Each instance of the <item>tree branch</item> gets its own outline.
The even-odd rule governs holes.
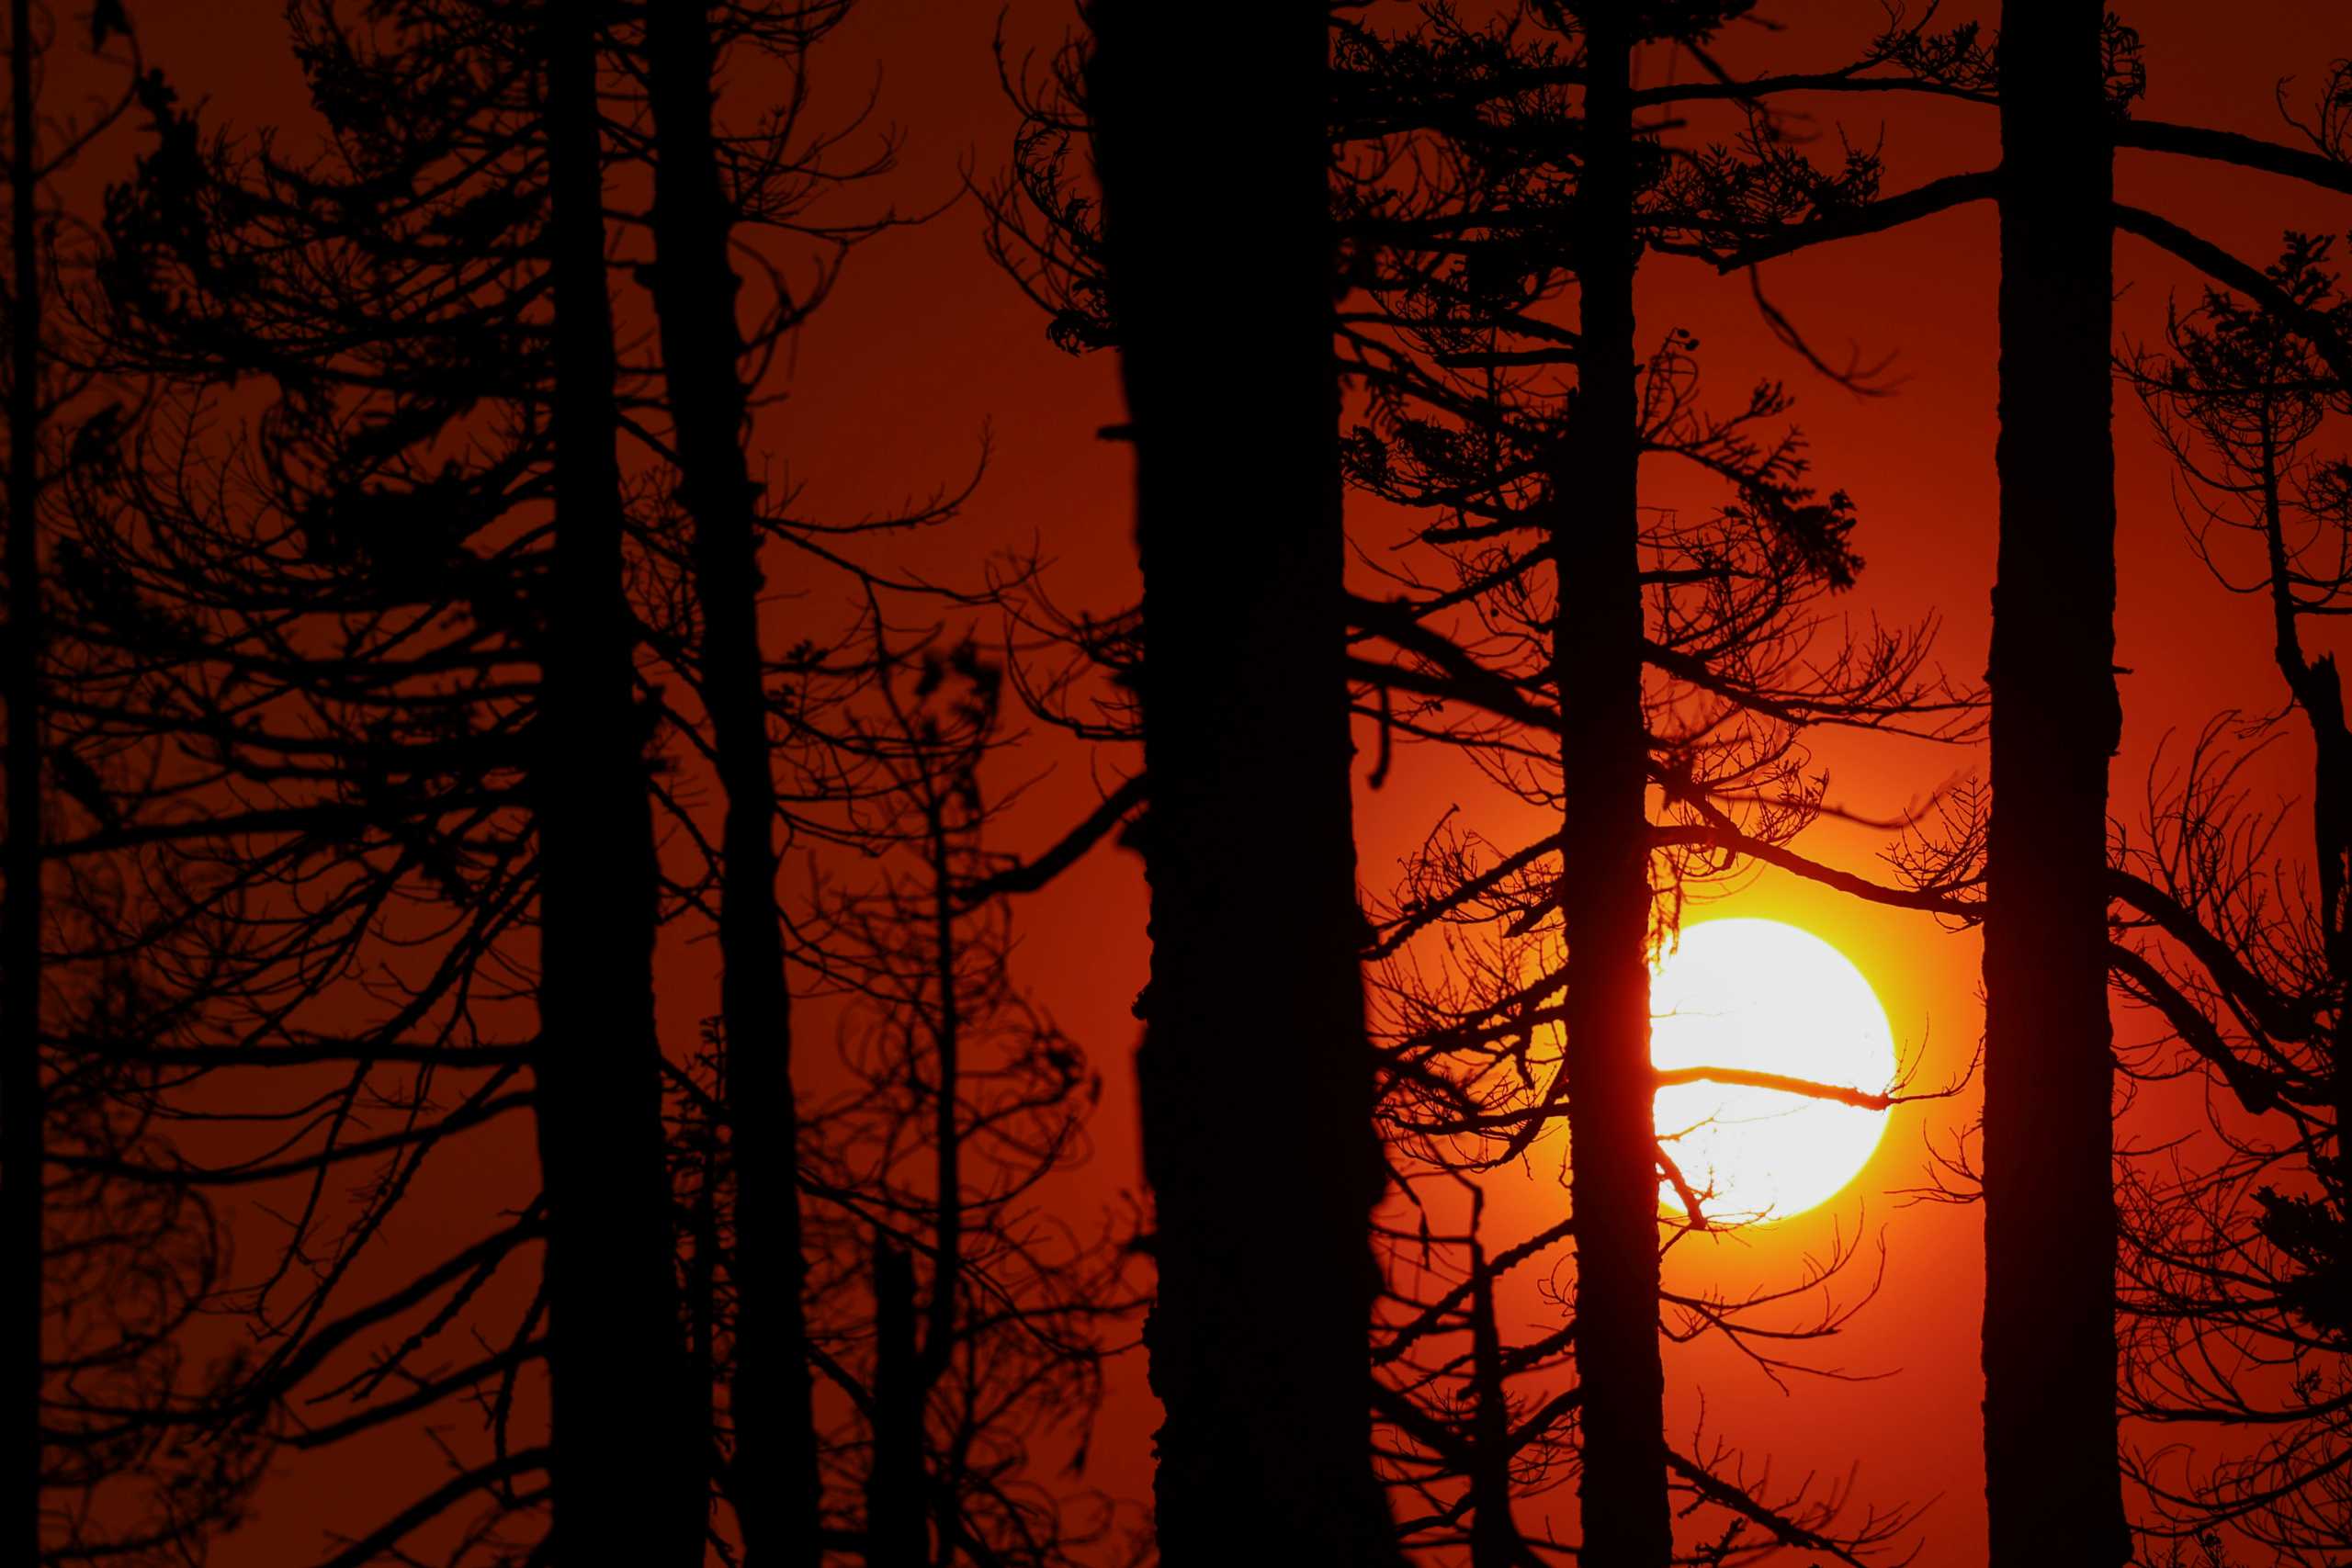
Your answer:
[[[2114,130],[2117,147],[2185,155],[2276,174],[2341,193],[2352,194],[2352,166],[2323,153],[2229,131],[2165,122],[2132,119],[2120,122]]]
[[[1125,781],[1061,840],[1028,863],[1015,865],[960,887],[954,892],[956,904],[969,909],[1002,895],[1038,891],[1080,860],[1093,846],[1111,832],[1148,796],[1147,774],[1138,773]]]
[[[1725,273],[1817,244],[1883,231],[1958,206],[1996,196],[1998,171],[1979,171],[1946,176],[1842,214],[1789,226],[1714,258],[1719,271]]]
[[[2198,268],[2212,279],[2251,299],[2307,340],[2340,383],[2352,389],[2352,349],[2325,317],[2288,295],[2263,271],[2187,230],[2145,210],[2117,202],[2112,210],[2117,230],[2136,234]]]

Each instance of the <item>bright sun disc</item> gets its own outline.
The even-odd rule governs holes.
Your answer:
[[[1898,1070],[1893,1032],[1867,978],[1836,949],[1807,932],[1769,919],[1724,919],[1689,925],[1656,964],[1652,987],[1652,1059],[1660,1069],[1713,1066],[1766,1072],[1873,1092],[1888,1090]],[[1885,1112],[1759,1088],[1701,1082],[1663,1087],[1655,1097],[1656,1125],[1663,1145],[1696,1191],[1710,1222],[1787,1217],[1829,1200],[1859,1175],[1884,1133]],[[1662,1202],[1677,1214],[1684,1208],[1670,1186],[1662,1183]]]

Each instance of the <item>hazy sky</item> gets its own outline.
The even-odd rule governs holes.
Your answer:
[[[804,510],[854,515],[965,478],[989,433],[989,471],[953,538],[923,547],[934,570],[975,571],[991,554],[1038,546],[1063,605],[1114,608],[1133,591],[1125,450],[1094,436],[1120,416],[1108,359],[1066,357],[1045,342],[1042,321],[981,254],[978,212],[966,200],[930,223],[874,242],[797,348],[786,400],[763,417],[772,473],[805,483]],[[1759,374],[1791,380],[1824,484],[1854,493],[1867,570],[1844,607],[1894,623],[1939,617],[1940,660],[1960,677],[1982,672],[1993,558],[1994,214],[1982,206],[1769,268],[1773,297],[1831,358],[1898,353],[1899,394],[1863,401],[1810,377],[1764,334],[1742,286],[1672,263],[1643,274],[1643,337],[1679,324],[1699,333],[1708,385],[1733,400]],[[1923,1180],[1923,1140],[1944,1142],[1973,1114],[1973,1097],[1903,1111],[1849,1197],[1781,1227],[1678,1255],[1668,1279],[1732,1290],[1788,1280],[1838,1231],[1885,1231],[1884,1292],[1817,1359],[1877,1381],[1799,1382],[1788,1394],[1720,1349],[1669,1350],[1671,1418],[1687,1438],[1704,1402],[1707,1432],[1771,1461],[1782,1480],[1859,1466],[1858,1500],[1916,1504],[1935,1497],[1921,1568],[1978,1562],[1983,1550],[1975,1345],[1982,1272],[1973,1209],[1898,1205],[1886,1194]],[[2259,605],[2218,591],[2186,549],[2165,468],[2128,398],[2117,406],[2125,744],[2112,774],[2117,813],[2133,818],[2156,748],[2227,707],[2267,712],[2279,704]],[[910,211],[951,200],[966,169],[987,182],[1006,164],[1012,118],[990,56],[994,0],[869,0],[823,61],[844,105],[878,81],[880,115],[904,136],[899,171],[869,194]],[[1089,1210],[1136,1179],[1129,1007],[1145,972],[1141,886],[1133,857],[1104,851],[1022,910],[1023,974],[1111,1079],[1090,1165],[1064,1201]],[[2311,83],[2352,40],[2301,0],[2165,1],[2129,8],[2148,40],[2148,115],[2280,135],[2272,86],[2288,74]],[[1869,975],[1926,1082],[1964,1067],[1979,1033],[1974,940],[1766,874],[1702,912],[1782,918],[1828,938]],[[151,3],[136,9],[153,59],[247,127],[289,117],[296,84],[273,0]],[[2250,260],[2267,260],[2284,224],[2342,233],[2351,209],[2243,172],[2212,173],[2127,153],[2120,176],[2125,197],[2194,224]],[[220,1554],[230,1563],[277,1562],[390,1496],[384,1464],[434,1473],[430,1452],[413,1441],[324,1461],[266,1492],[259,1521]],[[1360,796],[1362,877],[1376,896],[1441,812],[1499,810],[1483,781],[1435,754],[1405,750],[1385,789]],[[1830,104],[1855,141],[1884,141],[1891,189],[1997,157],[1990,111],[1888,99]],[[1983,762],[1975,750],[1838,739],[1824,743],[1837,799],[1871,815],[1893,812]],[[1046,774],[1017,812],[1005,847],[1037,847],[1096,797],[1089,766],[1128,768],[1040,732],[1002,777]],[[1770,8],[1801,27],[1735,39],[1734,57],[1834,62],[1878,26],[1875,0],[1808,0]],[[1151,1414],[1136,1359],[1118,1371],[1091,1479],[1113,1491],[1146,1495]],[[2151,336],[2181,272],[2127,237],[2117,247],[2124,333]],[[1566,1197],[1547,1168],[1500,1196],[1506,1233],[1548,1224]],[[1003,25],[1015,48],[1051,44],[1070,19],[1065,0],[1013,0]],[[681,1038],[697,1015],[706,953],[667,956],[664,1001]],[[1884,835],[1829,824],[1804,843],[1816,856],[1871,871]],[[2263,787],[2299,792],[2300,739],[2277,746]],[[2151,1140],[2180,1122],[2179,1108],[2149,1104],[2125,1123],[2125,1136]],[[1359,509],[1352,520],[1368,552],[1395,538],[1394,522]],[[729,106],[740,113],[758,96],[748,72]],[[432,1224],[420,1215],[403,1235],[421,1247]],[[1526,1301],[1531,1325],[1555,1309]]]

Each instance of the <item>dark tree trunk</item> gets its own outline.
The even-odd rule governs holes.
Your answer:
[[[919,1362],[915,1278],[910,1256],[887,1242],[876,1247],[874,1269],[876,1351],[871,1395],[873,1447],[866,1478],[866,1568],[922,1568],[930,1561],[926,1500],[922,1390],[925,1378]]]
[[[1152,1385],[1163,1406],[1156,1490],[1160,1550],[1172,1568],[1228,1560],[1237,1521],[1250,1521],[1251,1555],[1265,1561],[1337,1565],[1396,1561],[1393,1532],[1370,1457],[1368,1320],[1374,1281],[1367,1220],[1380,1186],[1359,960],[1364,929],[1355,896],[1336,388],[1330,337],[1335,265],[1329,214],[1326,9],[1318,5],[1179,6],[1150,0],[1100,0],[1089,93],[1105,206],[1107,265],[1136,450],[1146,667],[1141,687],[1150,804],[1141,840],[1150,893],[1151,970],[1138,1062],[1146,1171],[1156,1199],[1159,1296],[1146,1330]],[[1202,92],[1250,111],[1203,114]]]
[[[1564,715],[1563,922],[1569,960],[1566,1054],[1576,1247],[1576,1361],[1581,1391],[1581,1558],[1584,1568],[1664,1568],[1673,1547],[1663,1430],[1663,1373],[1658,1330],[1658,1190],[1650,1056],[1647,948],[1650,908],[1638,473],[1640,448],[1634,345],[1634,140],[1630,77],[1633,37],[1622,6],[1601,6],[1586,12],[1586,143],[1577,197],[1580,332],[1577,400],[1552,497],[1561,514],[1555,537],[1559,586],[1555,677]]]
[[[958,953],[954,870],[943,802],[934,794],[926,809],[933,902],[933,978],[938,992],[938,1010],[931,1024],[937,1058],[932,1134],[936,1209],[933,1223],[932,1277],[918,1382],[911,1394],[919,1425],[922,1402],[949,1371],[956,1345],[963,1271],[964,1216],[961,1172],[962,1047],[962,999],[957,991]],[[946,1559],[959,1536],[959,1509],[954,1493],[943,1485],[933,1499],[941,1558]]]
[[[547,131],[552,208],[548,241],[554,305],[555,521],[536,778],[541,934],[537,1122],[548,1207],[554,1529],[560,1561],[699,1565],[706,1495],[705,1433],[682,1427],[693,1405],[681,1325],[663,1145],[662,1064],[654,1020],[651,968],[657,882],[641,716],[635,702],[632,622],[625,593],[614,342],[605,274],[596,53],[600,7],[570,2],[547,10]]]
[[[2102,0],[2034,0],[2005,6],[2001,55],[2000,534],[1990,666],[1993,799],[1984,963],[1986,1000],[1983,1169],[1987,1265],[1983,1351],[1990,1554],[1997,1568],[2046,1563],[2120,1564],[2130,1558],[2117,1450],[2111,1038],[2107,984],[2106,824],[2108,769],[2121,727],[2113,668],[2115,579],[2110,366],[2112,165],[2101,56]]]
[[[2277,447],[2266,443],[2262,472],[2266,547],[2274,635],[2274,659],[2312,735],[2315,751],[2312,821],[2319,886],[2322,937],[2329,971],[2340,989],[2352,982],[2352,729],[2347,731],[2339,668],[2332,653],[2311,659],[2301,645],[2296,609],[2296,574],[2286,537]],[[2352,1182],[2346,1141],[2352,1120],[2352,1006],[2335,1008],[2331,1050],[2338,1185]]]
[[[2323,951],[2337,992],[2328,1047],[2331,1097],[2334,1117],[2333,1166],[2314,1162],[2314,1175],[2341,1206],[2352,1195],[2352,1006],[2345,1005],[2346,989],[2352,989],[2352,731],[2346,728],[2340,671],[2333,653],[2309,658],[2299,635],[2297,570],[2286,535],[2278,446],[2267,409],[2261,471],[2265,541],[2274,634],[2273,655],[2297,708],[2302,712],[2315,745],[2312,822],[2317,873]]]
[[[719,929],[726,1100],[736,1179],[733,1268],[738,1301],[730,1407],[735,1444],[731,1493],[748,1560],[754,1566],[816,1564],[821,1552],[820,1494],[804,1306],[806,1271],[796,1173],[798,1119],[791,1074],[792,1043],[773,833],[777,814],[760,637],[759,493],[742,447],[748,434],[736,300],[740,284],[727,252],[731,223],[712,136],[714,54],[707,6],[681,0],[647,7],[645,34],[655,141],[653,284],[684,505],[693,524],[693,576],[702,624],[700,685],[727,806],[721,842]]]
[[[5,558],[7,626],[0,646],[6,702],[6,840],[0,853],[0,1321],[6,1383],[0,1470],[5,1470],[6,1503],[0,1505],[0,1555],[29,1564],[40,1561],[44,1224],[43,1202],[45,1116],[40,1052],[42,717],[40,693],[43,609],[37,513],[39,496],[40,276],[37,243],[33,46],[29,0],[10,0],[11,95],[10,211],[13,284],[8,326],[11,349]]]
[[[1482,1245],[1473,1239],[1471,1307],[1473,1398],[1472,1464],[1469,1476],[1471,1568],[1519,1568],[1528,1552],[1516,1529],[1511,1496],[1510,1416],[1493,1291],[1493,1275]]]

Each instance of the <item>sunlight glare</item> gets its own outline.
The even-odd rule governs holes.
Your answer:
[[[1779,920],[1724,918],[1686,926],[1678,946],[1661,954],[1654,971],[1652,1059],[1659,1069],[1717,1066],[1768,1072],[1875,1092],[1889,1090],[1898,1071],[1893,1030],[1868,980],[1843,954],[1818,938]],[[1701,1196],[1701,1208],[1712,1223],[1781,1219],[1825,1202],[1850,1183],[1866,1164],[1884,1131],[1886,1112],[1753,1087],[1702,1082],[1667,1086],[1657,1093],[1654,1114],[1662,1145]],[[1661,1183],[1662,1203],[1677,1215],[1684,1209],[1669,1184]]]

